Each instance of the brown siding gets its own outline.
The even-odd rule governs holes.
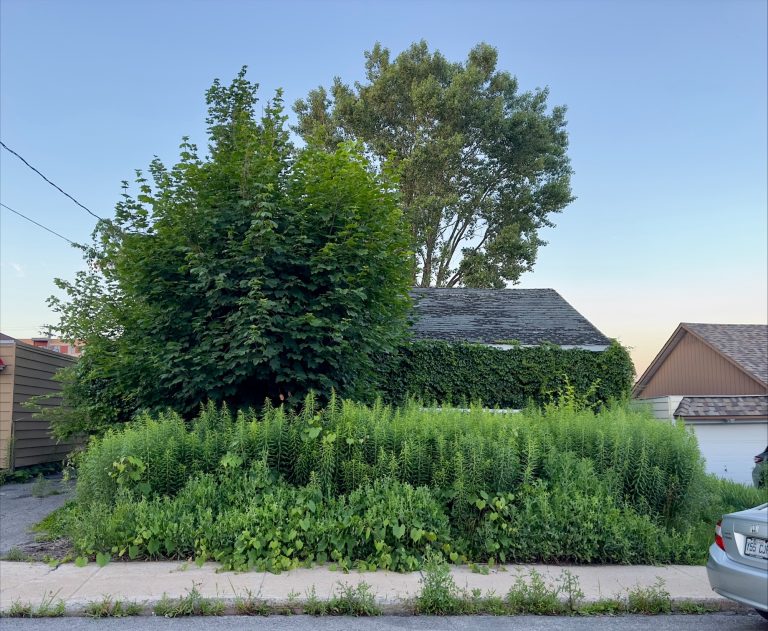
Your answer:
[[[640,395],[643,399],[668,395],[755,395],[768,393],[764,387],[704,343],[686,331],[682,338],[661,364]]]
[[[15,376],[13,395],[13,466],[18,467],[60,461],[79,444],[76,440],[58,443],[50,436],[50,426],[48,420],[33,418],[34,412],[23,405],[32,397],[56,392],[61,389],[61,385],[52,378],[59,369],[72,365],[75,360],[68,356],[16,343]],[[49,407],[59,405],[62,400],[58,397],[54,397],[42,403],[41,407]]]
[[[0,343],[0,356],[5,364],[5,369],[0,372],[0,469],[6,469],[10,467],[10,453],[12,445],[12,418],[15,360],[15,343],[11,340],[2,339]]]

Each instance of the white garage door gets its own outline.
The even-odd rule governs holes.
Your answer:
[[[752,485],[752,471],[754,467],[754,456],[763,451],[768,443],[768,423],[729,423],[710,422],[706,423],[690,423],[689,427],[695,431],[701,452],[705,459],[707,472],[741,483]]]

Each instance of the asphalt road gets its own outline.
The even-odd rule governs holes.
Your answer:
[[[29,531],[30,527],[64,504],[73,494],[73,483],[63,484],[60,475],[47,477],[42,486],[36,481],[21,483],[11,483],[0,486],[0,555],[4,555],[13,548],[22,548],[34,542],[35,535]],[[54,493],[43,497],[37,497],[33,494]]]
[[[721,613],[702,615],[630,616],[616,617],[594,616],[580,618],[532,616],[506,617],[473,616],[459,617],[401,617],[387,616],[372,618],[289,616],[251,617],[229,616],[214,618],[186,618],[168,619],[149,617],[114,619],[61,618],[53,619],[0,619],[0,629],[27,631],[86,631],[90,630],[125,631],[208,631],[272,630],[279,631],[485,631],[519,630],[542,631],[568,630],[583,631],[689,631],[766,631],[768,624],[756,614]]]

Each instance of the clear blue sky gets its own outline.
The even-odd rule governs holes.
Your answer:
[[[121,191],[120,184],[157,155],[171,163],[183,134],[204,145],[204,91],[216,76],[228,81],[245,63],[265,99],[282,86],[288,104],[337,75],[350,82],[363,77],[363,51],[379,41],[396,53],[422,38],[453,60],[463,60],[471,47],[482,40],[498,48],[499,66],[517,76],[522,89],[550,86],[552,104],[567,104],[576,201],[557,218],[534,272],[524,276],[522,287],[554,287],[605,333],[633,347],[638,368],[643,368],[680,321],[767,322],[767,135],[766,0],[458,2],[404,1],[400,2],[92,1],[0,0],[0,137],[48,176],[99,214],[110,215]],[[0,330],[18,337],[36,335],[40,325],[55,320],[45,305],[54,276],[72,277],[82,265],[80,255],[64,242],[2,209],[0,213]],[[1,201],[76,241],[88,240],[94,220],[5,152],[0,152]]]

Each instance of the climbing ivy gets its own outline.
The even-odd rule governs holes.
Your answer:
[[[379,364],[379,393],[386,402],[401,403],[411,395],[426,401],[457,404],[479,402],[489,407],[521,408],[532,402],[539,404],[546,402],[554,392],[563,391],[567,385],[573,388],[575,395],[593,404],[628,398],[634,378],[634,369],[628,350],[615,341],[603,353],[580,349],[562,349],[554,344],[531,347],[518,346],[507,350],[476,344],[435,341],[416,341],[402,347]]]

